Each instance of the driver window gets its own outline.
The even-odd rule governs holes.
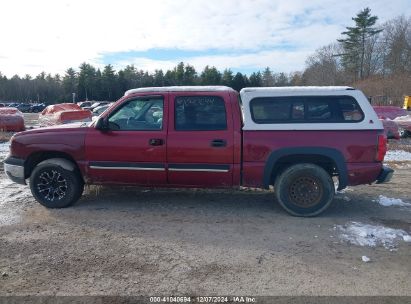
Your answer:
[[[126,103],[109,118],[109,125],[110,129],[115,130],[162,130],[163,120],[163,99],[160,97],[149,99],[140,99],[132,100]]]

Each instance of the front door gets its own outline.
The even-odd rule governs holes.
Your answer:
[[[230,95],[224,92],[209,92],[205,93],[185,92],[170,93],[169,128],[167,146],[168,180],[170,185],[197,187],[231,187],[233,183],[233,171],[234,137],[232,113],[229,101]]]
[[[94,183],[114,183],[122,184],[126,183],[146,186],[157,185],[163,185],[167,183],[166,165],[166,147],[167,125],[166,121],[167,113],[167,94],[152,96],[140,96],[122,102],[108,117],[109,131],[102,131],[95,129],[90,130],[86,137],[86,158],[88,162],[88,174]]]

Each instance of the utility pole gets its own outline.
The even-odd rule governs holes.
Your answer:
[[[75,99],[76,93],[72,93],[72,102],[75,103]]]

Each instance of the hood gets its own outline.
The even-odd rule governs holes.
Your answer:
[[[44,127],[32,129],[17,133],[13,136],[17,137],[23,135],[27,135],[45,133],[67,132],[70,131],[84,131],[84,132],[88,129],[91,124],[90,122],[84,123],[86,122],[75,122],[75,123],[56,125],[54,126]]]
[[[17,133],[11,138],[11,155],[18,158],[25,159],[30,155],[34,153],[46,151],[51,151],[68,154],[74,159],[84,159],[84,150],[85,138],[90,124],[84,123],[71,123],[73,124],[60,125],[52,127],[41,128],[33,129]]]

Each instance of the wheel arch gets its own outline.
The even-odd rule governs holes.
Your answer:
[[[272,151],[268,158],[264,169],[263,186],[268,189],[270,185],[273,185],[278,175],[291,165],[299,163],[310,163],[318,165],[327,171],[331,176],[338,175],[339,185],[337,190],[341,190],[347,187],[348,183],[348,173],[345,159],[341,152],[333,148],[321,147],[294,147],[290,148],[285,148],[274,151]]]
[[[25,164],[25,178],[29,178],[35,167],[40,164],[52,164],[57,165],[65,169],[70,171],[74,171],[78,170],[78,173],[84,181],[83,175],[82,177],[81,171],[77,163],[71,155],[67,153],[56,151],[42,151],[33,153],[26,159]]]

